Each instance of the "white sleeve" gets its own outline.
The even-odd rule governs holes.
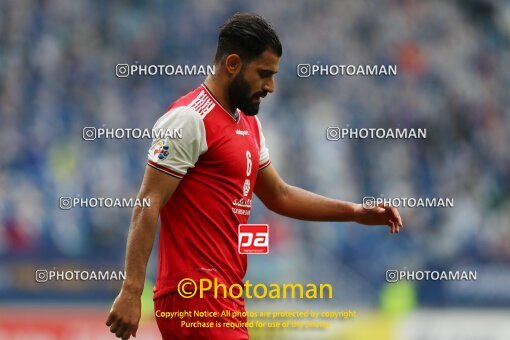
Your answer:
[[[153,129],[155,133],[159,133],[158,138],[154,138],[151,146],[148,152],[148,165],[153,167],[175,177],[182,178],[187,173],[188,169],[194,167],[200,155],[207,151],[207,147],[205,127],[202,118],[197,112],[186,106],[182,106],[171,110],[161,117],[155,124]]]
[[[255,117],[257,122],[259,131],[260,139],[260,149],[259,154],[260,152],[259,166],[259,170],[261,170],[266,167],[270,164],[269,154],[268,147],[267,149],[265,138],[263,134],[261,124],[258,118],[256,117]]]

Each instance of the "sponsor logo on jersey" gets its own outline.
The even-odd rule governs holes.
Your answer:
[[[238,227],[238,250],[240,254],[268,254],[269,250],[269,226],[266,224],[240,224]]]
[[[232,205],[238,207],[247,208],[251,209],[252,203],[252,199],[248,199],[243,198],[239,199],[236,199],[232,201]]]
[[[158,157],[159,160],[163,160],[166,159],[169,154],[169,147],[170,146],[166,145],[166,141],[159,141],[154,147],[153,155]]]
[[[236,214],[240,215],[249,216],[251,211],[252,200],[248,198],[243,197],[243,198],[233,200],[232,203],[232,211]]]
[[[243,187],[243,196],[247,196],[250,190],[250,180],[248,179],[246,179],[244,184]]]
[[[238,135],[245,136],[249,135],[249,131],[245,130],[236,129],[236,134]]]

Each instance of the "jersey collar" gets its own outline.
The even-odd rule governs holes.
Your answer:
[[[236,109],[237,115],[237,119],[234,118],[219,102],[210,91],[204,83],[201,84],[201,85],[208,95],[224,112],[233,120],[237,123],[239,123],[241,116],[241,111],[238,109]]]

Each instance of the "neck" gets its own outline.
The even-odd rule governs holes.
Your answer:
[[[236,119],[237,119],[237,113],[236,108],[232,106],[228,98],[227,87],[223,85],[221,81],[213,76],[208,76],[204,82],[205,85],[211,93],[226,111],[227,110],[230,115]]]

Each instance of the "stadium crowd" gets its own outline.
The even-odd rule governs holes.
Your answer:
[[[59,197],[136,197],[143,174],[150,140],[131,139],[84,141],[81,134],[84,127],[150,128],[171,102],[200,84],[204,76],[134,76],[120,79],[114,75],[116,64],[211,64],[215,53],[218,26],[235,11],[257,12],[272,22],[284,45],[275,93],[263,100],[260,116],[273,164],[287,182],[328,196],[359,202],[365,197],[453,197],[454,208],[401,208],[406,230],[393,237],[387,231],[339,224],[294,221],[269,212],[258,201],[249,221],[267,223],[271,226],[271,250],[268,257],[250,257],[249,276],[253,279],[329,280],[350,288],[337,293],[354,300],[375,303],[387,268],[454,268],[463,264],[510,263],[510,153],[507,148],[510,143],[510,5],[504,2],[475,0],[463,2],[377,1],[258,1],[240,6],[234,1],[183,2],[151,1],[4,1],[0,5],[0,258],[2,271],[14,260],[52,261],[69,258],[92,262],[107,258],[122,265],[131,209],[115,208],[59,209]],[[359,128],[427,128],[427,138],[412,140],[346,139],[327,141],[326,129],[331,126]],[[297,64],[398,65],[398,76],[329,76],[297,77]],[[150,276],[155,274],[155,259],[151,260]]]

